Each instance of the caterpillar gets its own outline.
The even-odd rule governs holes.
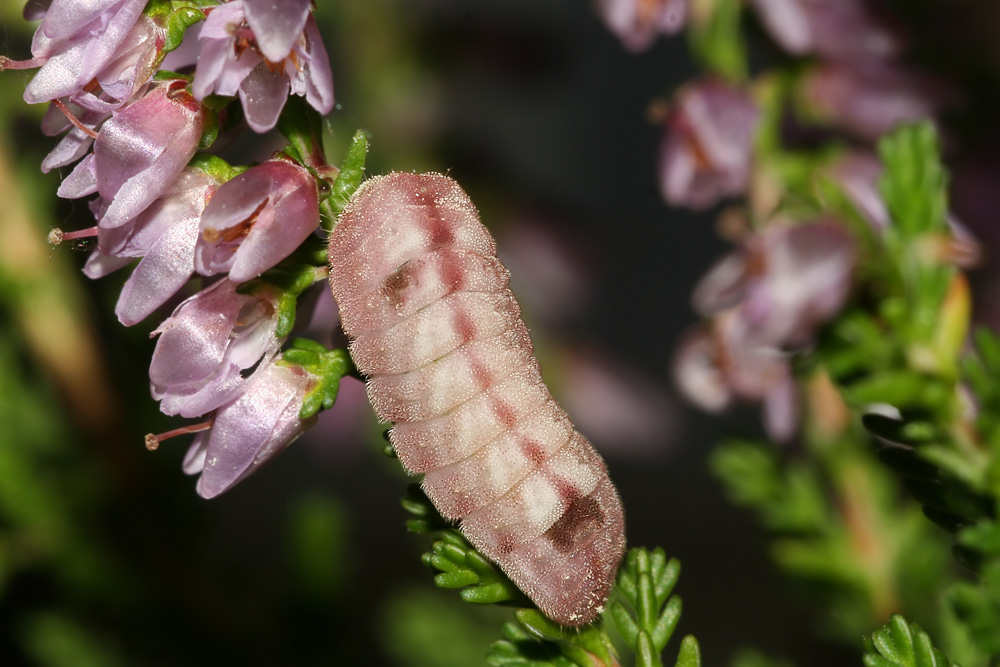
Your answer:
[[[453,179],[440,174],[396,173],[367,179],[350,200],[329,238],[330,281],[355,363],[366,379],[369,398],[379,418],[393,423],[389,439],[409,474],[423,474],[422,489],[445,518],[460,522],[460,529],[472,545],[498,566],[550,619],[567,626],[589,624],[602,610],[625,546],[623,510],[603,460],[553,399],[543,381],[519,307],[509,287],[509,273],[496,256],[496,246],[469,197]]]

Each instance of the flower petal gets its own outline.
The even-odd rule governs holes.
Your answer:
[[[256,0],[244,0],[243,5],[247,22],[254,33],[258,45],[265,58],[276,64],[288,57],[295,42],[302,33],[311,8],[311,0]]]
[[[194,272],[194,249],[198,234],[198,218],[191,218],[175,223],[154,243],[123,286],[115,311],[120,322],[126,326],[131,326],[141,321],[161,306],[184,285]]]
[[[282,71],[273,71],[262,60],[241,83],[239,93],[248,125],[257,133],[267,132],[275,126],[289,94],[289,79]]]
[[[299,369],[270,363],[237,400],[218,411],[210,433],[204,468],[197,485],[197,491],[203,498],[211,498],[229,489],[286,447],[313,423],[316,419],[302,420],[298,417],[308,376]]]

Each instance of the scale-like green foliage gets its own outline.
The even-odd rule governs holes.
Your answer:
[[[958,667],[957,663],[952,662],[939,650],[934,647],[929,636],[918,625],[908,623],[901,615],[893,615],[888,623],[870,636],[864,638],[865,653],[863,658],[865,667]]]

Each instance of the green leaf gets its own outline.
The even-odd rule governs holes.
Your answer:
[[[1000,634],[997,630],[1000,626],[1000,559],[994,557],[986,561],[981,567],[981,578],[978,583],[960,582],[947,592],[947,601],[957,616],[965,625],[976,647],[984,654],[995,656],[1000,654]]]
[[[688,634],[682,641],[677,661],[674,667],[701,667],[701,663],[700,648],[696,639],[692,636]]]
[[[359,129],[355,134],[341,164],[339,172],[331,187],[329,199],[329,206],[333,215],[339,215],[343,210],[361,183],[364,174],[368,145],[367,135],[364,131]]]
[[[162,50],[164,54],[176,50],[181,44],[188,28],[201,21],[205,20],[206,16],[204,12],[191,7],[181,7],[163,17],[166,30],[166,38]]]
[[[880,189],[893,219],[893,232],[911,239],[928,232],[946,232],[947,197],[946,193],[947,177],[941,161],[937,135],[933,125],[929,121],[920,124],[903,126],[879,140],[878,150],[885,169],[880,184]]]
[[[915,367],[936,372],[950,372],[953,359],[941,358],[939,352],[946,355],[954,351],[954,339],[964,328],[960,307],[953,315],[942,316],[942,311],[955,271],[945,260],[938,250],[951,236],[947,223],[947,176],[941,161],[937,135],[932,124],[928,122],[917,125],[902,126],[879,141],[879,151],[885,170],[880,183],[880,189],[893,221],[886,230],[887,247],[893,262],[899,269],[904,282],[908,324],[907,330],[900,332],[909,343],[907,353]]]
[[[637,665],[657,666],[662,664],[659,657],[675,630],[680,618],[682,607],[681,598],[671,594],[679,578],[681,564],[675,559],[668,560],[661,548],[651,552],[644,549],[632,549],[628,553],[618,575],[614,591],[610,599],[608,613],[628,646],[636,652]]]
[[[688,30],[692,52],[708,70],[733,82],[744,81],[747,77],[748,59],[741,26],[743,3],[739,0],[707,0],[698,4],[697,11],[693,11]]]
[[[887,624],[873,633],[864,640],[866,652],[863,659],[866,666],[871,667],[958,667],[956,663],[952,663],[938,650],[933,645],[928,635],[915,624],[909,624],[901,615],[893,615]]]
[[[339,392],[340,379],[354,371],[354,365],[346,349],[329,350],[317,342],[307,339],[299,338],[293,340],[277,363],[303,367],[315,380],[313,386],[306,392],[299,415],[301,419],[308,419],[321,410],[332,407]]]
[[[221,184],[226,182],[238,175],[246,171],[249,167],[234,167],[220,157],[206,153],[198,153],[191,160],[187,166],[198,169],[210,176]]]

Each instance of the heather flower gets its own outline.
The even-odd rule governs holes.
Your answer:
[[[12,68],[41,67],[24,91],[24,100],[31,104],[49,101],[79,93],[94,80],[107,64],[119,55],[122,46],[128,39],[148,0],[96,0],[84,3],[73,0],[52,0],[35,34],[32,45],[33,60],[21,62],[4,60],[4,67]],[[37,6],[31,9],[36,17],[40,12]]]
[[[83,159],[61,185],[58,194],[63,197],[76,198],[97,192],[109,203],[100,220],[99,226],[108,229],[119,227],[132,220],[169,188],[196,152],[203,130],[205,115],[203,108],[190,94],[182,81],[168,81],[154,87],[140,100],[115,112],[103,125],[94,143],[93,153]]]
[[[211,498],[227,490],[248,476],[284,449],[316,421],[316,416],[303,420],[299,416],[305,394],[315,382],[314,377],[300,367],[278,363],[269,363],[255,374],[254,378],[236,399],[218,409],[214,417],[212,428],[197,435],[184,459],[183,468],[188,475],[200,474],[196,489],[203,498]]]
[[[674,377],[683,395],[702,409],[715,413],[724,410],[737,400],[762,402],[765,428],[772,439],[783,443],[792,437],[798,425],[798,394],[787,353],[773,346],[761,343],[748,329],[745,322],[736,310],[727,310],[717,315],[709,325],[700,327],[688,335],[679,347],[674,363]]]
[[[99,87],[95,92],[90,86],[73,95],[70,99],[77,104],[89,110],[109,112],[119,108],[130,100],[154,75],[161,58],[166,35],[166,30],[158,25],[151,19],[142,15],[111,58],[94,77]]]
[[[309,0],[288,0],[279,6],[271,1],[235,0],[211,9],[199,35],[203,45],[192,88],[199,101],[211,93],[227,96],[240,96],[247,122],[258,133],[274,128],[289,93],[305,97],[310,105],[323,114],[330,113],[334,102],[332,76],[327,55],[313,17]]]
[[[899,39],[893,30],[872,11],[870,5],[863,0],[751,0],[762,22],[777,42],[788,52],[796,55],[815,54],[830,60],[861,62],[887,59],[897,54],[900,46]]]
[[[809,341],[817,328],[838,313],[849,294],[856,257],[855,245],[849,233],[840,226],[829,221],[796,226],[772,225],[750,240],[746,246],[718,263],[695,288],[694,301],[696,309],[707,316],[725,308],[736,307],[746,327],[745,337],[761,344],[782,348],[800,346]]]
[[[215,179],[200,169],[188,168],[177,178],[163,195],[128,224],[112,229],[98,228],[98,248],[87,262],[85,273],[92,278],[101,277],[138,257],[142,258],[125,283],[116,306],[116,314],[125,327],[136,324],[161,306],[183,286],[194,272],[194,253],[199,231],[200,218],[208,201],[219,185]]]
[[[256,166],[229,181],[220,188],[206,208],[202,217],[195,259],[196,270],[206,276],[228,271],[230,280],[242,282],[255,278],[299,247],[319,226],[318,192],[315,179],[308,170],[294,163],[275,158]]]
[[[804,78],[800,87],[800,95],[808,110],[820,120],[851,132],[864,139],[873,141],[898,125],[933,117],[940,109],[954,103],[953,95],[940,83],[898,66],[885,63],[870,63],[860,68],[838,64],[825,64],[812,69]]]
[[[686,87],[678,95],[675,108],[669,118],[660,153],[660,186],[662,194],[669,204],[699,209],[709,207],[723,197],[737,195],[745,191],[749,180],[754,135],[759,115],[757,107],[743,91],[720,81],[710,80]]]
[[[627,49],[634,52],[642,51],[650,47],[659,34],[672,35],[682,30],[686,20],[688,9],[688,0],[597,0],[597,10],[606,25],[622,42]]]
[[[194,417],[206,414],[228,403],[244,392],[249,378],[243,376],[256,366],[265,367],[275,355],[283,341],[276,336],[277,324],[276,297],[263,287],[250,294],[237,293],[237,283],[223,279],[183,302],[151,335],[159,335],[150,366],[150,378],[153,397],[161,402],[161,411],[167,414]]]

